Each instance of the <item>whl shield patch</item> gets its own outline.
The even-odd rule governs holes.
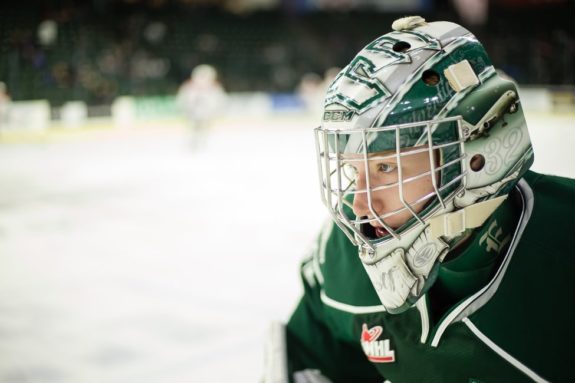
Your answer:
[[[364,351],[369,360],[374,363],[390,363],[395,362],[395,352],[390,349],[390,339],[378,340],[384,329],[380,326],[375,326],[369,329],[365,323],[362,325],[361,340],[361,344]]]

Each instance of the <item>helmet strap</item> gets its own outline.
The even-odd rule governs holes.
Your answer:
[[[430,234],[433,240],[442,236],[449,237],[454,237],[460,235],[468,229],[473,229],[481,226],[501,204],[507,197],[506,195],[505,195],[473,204],[453,212],[443,214],[430,219]]]

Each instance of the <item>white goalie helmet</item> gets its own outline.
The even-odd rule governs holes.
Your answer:
[[[480,227],[502,202],[533,161],[533,153],[516,85],[498,74],[493,67],[483,47],[471,33],[459,25],[448,22],[427,22],[419,16],[397,20],[392,26],[393,30],[367,45],[336,77],[327,92],[321,126],[315,130],[322,199],[335,222],[359,248],[359,256],[382,303],[390,313],[402,312],[413,305],[431,286],[436,278],[439,265],[452,247],[474,228]]]

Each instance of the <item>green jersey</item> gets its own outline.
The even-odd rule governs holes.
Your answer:
[[[357,255],[358,250],[335,225],[330,224],[322,231],[312,255],[303,262],[301,271],[304,287],[304,295],[287,325],[287,348],[289,373],[306,369],[317,369],[334,382],[356,383],[369,382],[460,382],[473,383],[551,381],[556,382],[575,381],[575,373],[570,372],[569,364],[575,355],[575,337],[569,329],[575,321],[575,311],[571,307],[575,293],[575,285],[569,281],[575,274],[575,264],[570,236],[575,234],[575,223],[570,219],[575,207],[575,180],[528,172],[507,200],[481,228],[472,233],[462,249],[454,249],[442,264],[436,283],[416,305],[402,314],[392,315],[385,312]]]

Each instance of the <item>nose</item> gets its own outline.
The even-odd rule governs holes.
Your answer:
[[[356,217],[374,216],[370,208],[367,188],[366,181],[365,173],[361,174],[358,174],[356,180],[356,191],[360,191],[355,194],[353,202],[352,209]],[[380,215],[382,211],[382,201],[376,195],[376,193],[370,193],[371,200],[371,204],[376,215]]]

